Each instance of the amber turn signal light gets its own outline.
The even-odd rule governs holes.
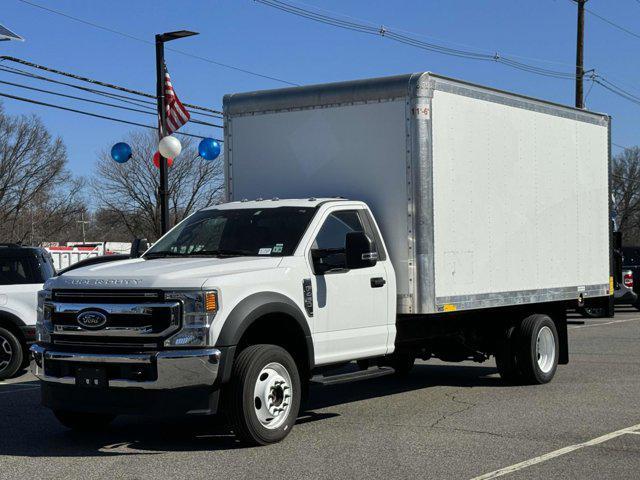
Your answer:
[[[213,312],[217,311],[218,307],[217,297],[216,292],[206,292],[205,295],[205,311],[209,312]]]

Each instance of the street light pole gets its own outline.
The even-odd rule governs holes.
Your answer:
[[[170,41],[199,34],[196,32],[181,30],[182,31],[169,32],[155,35],[156,59],[156,76],[157,86],[156,90],[158,118],[158,135],[160,140],[166,136],[165,82],[164,43]],[[163,235],[170,229],[169,208],[168,173],[168,166],[166,158],[160,155],[159,169],[160,171],[160,179],[158,192],[161,222],[161,234]]]
[[[164,43],[162,39],[162,35],[155,35],[156,57],[156,74],[157,86],[156,90],[158,115],[158,135],[160,140],[165,136],[166,126],[166,114],[164,96],[165,87],[164,60]],[[160,172],[160,178],[158,194],[160,207],[161,226],[161,234],[163,235],[169,230],[168,199],[168,178],[167,173],[168,167],[166,158],[160,156],[159,168]]]
[[[584,66],[584,11],[586,0],[575,0],[578,6],[577,29],[576,56],[576,72],[575,103],[576,108],[584,109],[583,90]]]

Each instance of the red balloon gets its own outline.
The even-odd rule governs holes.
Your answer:
[[[153,164],[154,164],[156,168],[160,168],[160,153],[158,152],[156,152],[153,157]],[[168,157],[167,162],[168,167],[171,167],[173,163],[173,159]]]

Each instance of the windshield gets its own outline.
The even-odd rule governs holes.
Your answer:
[[[276,208],[221,210],[202,210],[190,216],[160,240],[145,254],[144,258],[171,256],[202,255],[231,256],[285,256],[292,255],[315,212],[315,208],[289,207],[278,207]]]

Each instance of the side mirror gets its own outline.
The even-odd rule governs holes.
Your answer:
[[[346,267],[349,269],[355,269],[371,267],[377,264],[378,256],[373,243],[366,233],[362,232],[351,232],[346,234],[345,251],[346,249]]]
[[[149,244],[147,238],[136,238],[131,242],[130,257],[133,258],[138,258],[149,248]]]

